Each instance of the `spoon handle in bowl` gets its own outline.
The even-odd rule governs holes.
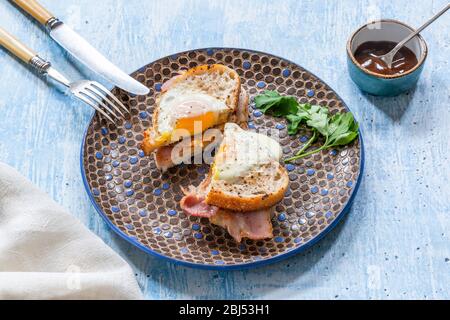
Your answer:
[[[414,32],[409,35],[405,39],[398,43],[392,51],[396,52],[402,47],[409,41],[427,27],[433,22],[437,19],[449,9],[450,9],[450,3],[440,11]]]

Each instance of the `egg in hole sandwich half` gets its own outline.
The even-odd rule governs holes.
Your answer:
[[[234,123],[226,123],[224,131],[224,136],[207,176],[197,187],[191,186],[184,191],[185,195],[180,202],[181,209],[189,216],[195,216],[207,218],[213,223],[227,229],[228,233],[238,242],[245,238],[256,240],[273,237],[271,218],[274,206],[283,199],[288,187],[289,177],[284,166],[279,162],[283,153],[277,141],[263,134],[244,130]]]
[[[152,127],[144,131],[144,140],[141,147],[147,155],[154,153],[158,167],[165,169],[173,164],[168,165],[159,161],[162,156],[167,160],[168,147],[172,146],[184,138],[200,134],[208,129],[223,126],[226,122],[234,121],[241,96],[241,82],[238,74],[232,69],[220,64],[201,65],[188,70],[172,78],[162,86],[162,92],[156,100],[156,104],[152,119]]]

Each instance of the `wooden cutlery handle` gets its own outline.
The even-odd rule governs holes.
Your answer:
[[[32,16],[42,24],[45,25],[50,19],[54,17],[54,15],[52,14],[47,10],[39,3],[35,0],[14,0],[12,1],[25,11]]]
[[[17,39],[0,27],[0,45],[4,47],[16,56],[26,63],[30,63],[30,62],[37,54],[27,47]]]

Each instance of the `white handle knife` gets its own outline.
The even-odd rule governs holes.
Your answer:
[[[107,59],[84,39],[78,34],[58,19],[35,0],[14,0],[12,1],[42,24],[49,30],[51,37],[76,58],[92,70],[124,90],[137,95],[143,95],[148,93],[149,89],[145,86],[128,75],[112,63]]]

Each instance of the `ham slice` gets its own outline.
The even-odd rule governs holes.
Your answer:
[[[249,97],[246,91],[247,90],[241,89],[239,97],[239,99],[236,111],[230,117],[230,118],[228,122],[232,122],[236,123],[242,127],[243,129],[247,129],[248,123],[248,118],[249,114],[248,111]]]
[[[164,172],[165,171],[174,166],[181,163],[189,163],[190,159],[197,156],[199,152],[202,153],[205,147],[214,142],[217,144],[221,141],[216,142],[214,139],[209,140],[209,137],[204,139],[186,139],[179,142],[175,144],[170,145],[161,147],[156,150],[154,154],[155,158],[155,163],[158,169]],[[186,151],[186,154],[183,152]]]
[[[271,218],[271,209],[267,209],[250,212],[237,212],[220,209],[217,213],[210,217],[211,223],[218,225],[226,229],[231,236],[238,242],[241,242],[242,238],[247,238],[257,240],[273,237]]]
[[[219,211],[218,207],[213,206],[206,204],[204,197],[193,194],[189,194],[184,196],[180,202],[180,205],[183,211],[189,216],[193,216],[210,218],[215,215]]]
[[[213,216],[218,212],[219,208],[214,206],[208,205],[205,201],[207,190],[210,183],[210,178],[209,176],[203,180],[198,187],[190,186],[188,190],[182,189],[185,196],[181,199],[180,204],[181,208],[186,215],[191,216],[204,217],[209,218]]]
[[[165,171],[173,166],[174,166],[174,161],[173,163],[171,155],[174,147],[175,146],[172,145],[168,146],[164,146],[157,149],[154,154],[155,160],[156,165],[159,170],[164,171]]]
[[[244,237],[249,239],[258,240],[273,237],[271,218],[271,210],[269,209],[243,213],[220,209],[217,207],[206,204],[204,197],[192,194],[184,196],[180,203],[182,209],[187,215],[201,217],[209,218],[212,223],[225,228],[228,232],[237,242],[241,242]]]
[[[197,187],[190,186],[188,190],[183,190],[185,196],[181,199],[180,204],[183,211],[189,216],[205,217],[210,219],[212,223],[227,229],[228,233],[238,242],[241,242],[242,238],[247,238],[257,240],[273,237],[271,218],[272,209],[266,209],[250,212],[237,212],[221,209],[217,207],[206,204],[205,199],[210,180],[209,176]]]

